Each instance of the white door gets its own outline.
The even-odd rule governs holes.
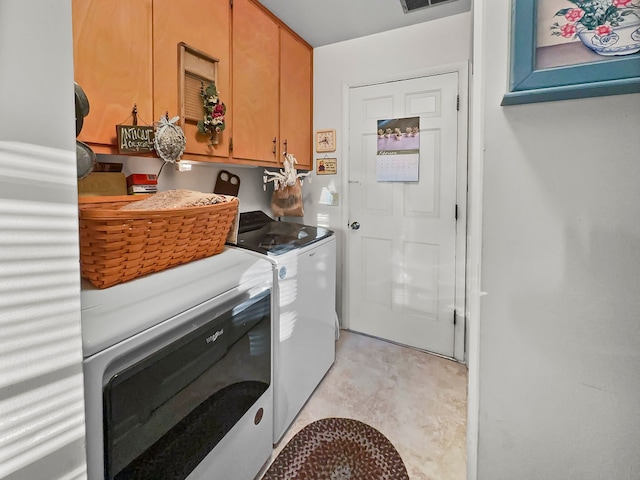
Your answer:
[[[451,357],[454,353],[454,321],[456,281],[456,199],[458,144],[458,122],[457,115],[458,73],[445,74],[350,89],[349,180],[349,228],[347,232],[348,257],[349,329]],[[418,182],[377,182],[376,177],[377,153],[377,120],[419,116],[420,137]]]

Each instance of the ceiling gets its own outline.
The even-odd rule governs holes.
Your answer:
[[[405,15],[399,0],[258,0],[313,47],[317,47],[428,21],[464,12],[470,10],[471,0],[455,0],[413,11]]]

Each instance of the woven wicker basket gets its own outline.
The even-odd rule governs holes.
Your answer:
[[[148,197],[148,195],[113,197],[79,197],[79,223],[81,276],[99,288],[106,288],[138,277],[219,253],[223,250],[225,242],[238,210],[238,199],[213,205],[161,210],[118,210],[124,205]]]

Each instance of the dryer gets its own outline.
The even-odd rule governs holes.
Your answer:
[[[239,250],[226,248],[222,253],[101,290],[84,283],[81,295],[87,437],[87,475],[90,480],[116,480],[130,478],[207,480],[214,478],[252,480],[272,453],[272,325],[273,313],[271,264]]]

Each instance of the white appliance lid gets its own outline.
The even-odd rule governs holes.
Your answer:
[[[299,249],[333,235],[333,231],[325,228],[284,221],[275,221],[260,211],[240,213],[240,226],[238,236],[237,246],[243,248],[267,255],[281,255],[293,250]]]
[[[226,247],[222,253],[155,273],[104,289],[97,289],[83,279],[81,295],[83,355],[87,357],[168,319],[197,305],[243,284],[261,282],[269,286],[272,282],[272,263],[240,250]]]

